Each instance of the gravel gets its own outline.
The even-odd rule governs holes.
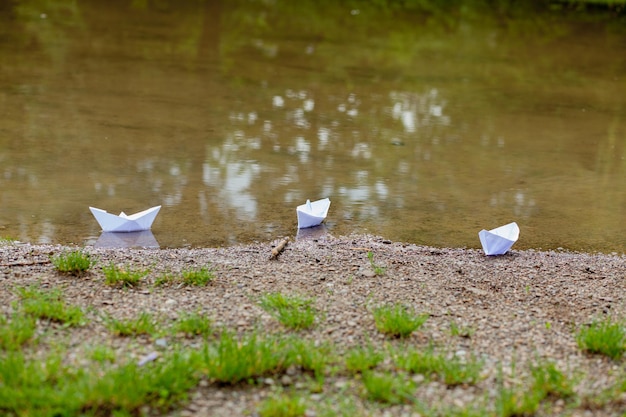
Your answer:
[[[334,344],[339,351],[368,343],[381,347],[391,341],[375,329],[371,308],[384,304],[400,303],[430,316],[425,325],[406,341],[418,347],[439,346],[459,356],[475,355],[485,361],[484,378],[475,385],[450,388],[436,381],[420,384],[419,398],[428,404],[466,405],[495,391],[498,370],[524,369],[541,358],[553,360],[561,370],[586,376],[576,388],[578,396],[591,395],[612,384],[624,363],[580,351],[575,340],[575,330],[595,319],[606,317],[625,318],[626,260],[625,256],[552,251],[514,250],[502,256],[488,257],[478,250],[416,246],[365,235],[338,237],[325,235],[290,241],[282,253],[270,261],[271,251],[281,240],[224,248],[144,249],[111,249],[83,248],[98,262],[92,270],[79,278],[57,273],[49,257],[75,248],[48,245],[8,244],[0,246],[0,309],[8,315],[16,298],[15,287],[33,284],[61,289],[69,301],[89,312],[90,324],[70,331],[68,359],[79,361],[87,348],[102,342],[140,360],[168,344],[167,339],[121,338],[110,335],[102,325],[103,313],[118,318],[134,317],[145,311],[158,315],[162,322],[174,321],[181,313],[200,311],[213,318],[216,324],[244,332],[262,328],[263,332],[286,332],[280,324],[259,307],[258,300],[263,293],[278,291],[314,297],[316,308],[325,314],[316,327],[302,333],[305,338]],[[297,387],[297,376],[289,373],[253,386],[218,387],[203,381],[186,406],[172,415],[251,415],[276,384]],[[153,282],[161,273],[210,266],[216,277],[206,288],[175,285],[156,287]],[[105,285],[101,266],[111,264],[151,270],[139,286],[125,289]],[[371,407],[364,401],[359,406],[367,415],[419,415],[407,406]],[[567,415],[620,415],[619,404],[599,410],[578,407]],[[325,383],[327,392],[320,394],[320,400],[352,383],[337,375]],[[470,333],[465,337],[451,334],[451,322]],[[559,400],[544,415],[558,415],[563,405]],[[375,272],[374,265],[385,269],[381,275]]]

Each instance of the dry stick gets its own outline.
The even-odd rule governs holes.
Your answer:
[[[271,253],[270,260],[275,259],[277,259],[278,255],[283,251],[289,240],[289,239],[290,238],[286,237],[273,249],[272,249]]]

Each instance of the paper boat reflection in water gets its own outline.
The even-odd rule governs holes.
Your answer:
[[[157,249],[160,247],[151,230],[144,230],[142,231],[121,233],[111,232],[103,232],[94,244],[94,247],[99,248],[144,248]]]
[[[320,225],[307,228],[298,229],[296,236],[296,241],[305,240],[312,240],[319,239],[323,237],[328,234],[328,229],[326,225],[322,223]]]
[[[123,211],[119,216],[108,213],[106,211],[97,208],[89,207],[90,210],[98,222],[104,232],[133,232],[145,230],[149,230],[161,207],[160,205],[131,215],[126,215]]]
[[[486,230],[479,231],[479,238],[483,249],[486,255],[500,255],[506,253],[519,238],[520,229],[516,223],[514,222],[488,231]]]
[[[330,205],[330,200],[327,198],[311,202],[309,199],[305,204],[297,206],[296,213],[297,211],[298,229],[307,228],[317,226],[326,218]]]

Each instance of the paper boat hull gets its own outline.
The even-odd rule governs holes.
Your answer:
[[[308,228],[320,225],[327,215],[330,205],[330,200],[327,198],[301,205],[296,208],[298,224],[298,229]]]
[[[518,239],[519,237],[519,226],[514,222],[488,231],[486,230],[479,231],[479,237],[483,250],[486,255],[501,255],[507,252]]]
[[[119,214],[119,216],[108,213],[104,210],[90,207],[90,210],[98,222],[103,232],[134,232],[138,231],[149,230],[159,211],[162,206],[157,206],[132,215]]]

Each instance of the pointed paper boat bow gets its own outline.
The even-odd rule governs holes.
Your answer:
[[[101,209],[90,207],[89,208],[104,232],[132,232],[145,230],[149,230],[161,207],[160,205],[131,215],[127,215],[122,211],[119,216],[117,215],[111,214]]]
[[[520,229],[516,223],[514,222],[488,231],[486,230],[479,231],[479,238],[483,249],[486,255],[500,255],[506,253],[519,238]]]
[[[305,204],[297,206],[296,210],[297,214],[298,224],[299,229],[312,227],[320,225],[327,216],[331,201],[327,198],[323,199],[312,202],[309,199]]]

